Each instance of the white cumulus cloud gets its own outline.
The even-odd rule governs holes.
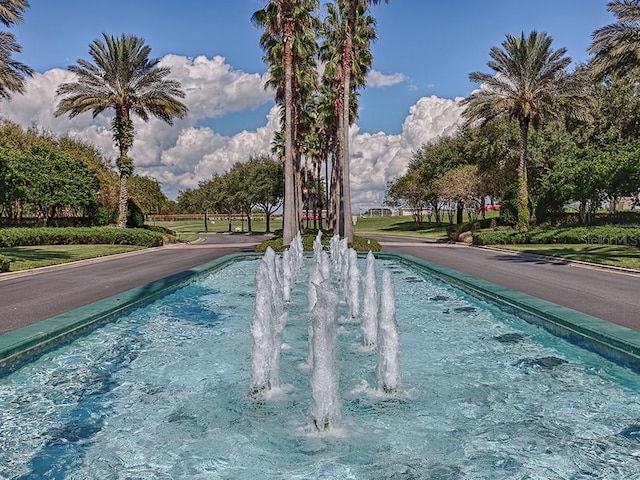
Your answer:
[[[160,62],[171,69],[171,77],[181,82],[186,94],[185,101],[190,110],[187,118],[178,120],[171,126],[155,119],[145,122],[134,120],[136,135],[131,154],[136,163],[136,172],[159,179],[167,196],[174,199],[180,190],[197,187],[198,183],[209,178],[215,173],[225,173],[234,163],[245,161],[251,156],[270,152],[273,135],[279,128],[279,108],[273,107],[266,116],[263,126],[231,135],[223,135],[202,124],[202,120],[220,118],[230,113],[249,111],[273,101],[273,92],[264,90],[265,75],[234,70],[222,57],[207,58],[203,56],[193,59],[176,55],[166,55]],[[357,124],[351,129],[352,200],[355,212],[382,203],[387,183],[405,172],[414,151],[424,144],[441,136],[453,134],[462,123],[459,101],[432,97],[422,97],[410,108],[399,135],[359,133]],[[110,160],[116,157],[110,126],[112,116],[107,111],[93,119],[90,113],[80,115],[72,119],[53,116],[58,100],[54,94],[58,86],[73,79],[69,71],[53,69],[36,75],[26,81],[26,92],[0,104],[0,115],[27,128],[34,126],[57,135],[67,134],[94,143]],[[407,80],[400,74],[391,75],[373,74],[374,81],[380,86]]]
[[[408,79],[404,74],[400,73],[395,73],[390,75],[384,74],[375,70],[371,70],[367,73],[366,82],[367,86],[375,88],[376,87],[386,87],[391,86],[402,83],[408,80]]]

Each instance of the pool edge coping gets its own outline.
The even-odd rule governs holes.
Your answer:
[[[535,323],[572,342],[640,372],[640,332],[500,285],[406,254],[382,252],[375,252],[377,258],[397,259],[403,263],[420,267],[436,277],[468,292],[490,300],[502,307],[516,310],[526,316],[525,321]],[[188,281],[237,261],[250,258],[260,258],[262,253],[243,252],[224,256],[183,271],[46,319],[7,333],[0,335],[0,376],[5,367],[33,355],[53,344],[79,331],[109,320],[115,315],[150,301]]]

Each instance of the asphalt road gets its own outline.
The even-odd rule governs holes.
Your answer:
[[[119,293],[134,287],[187,270],[195,266],[234,252],[249,251],[266,237],[257,236],[209,234],[200,243],[165,247],[31,271],[0,274],[0,334]],[[640,274],[613,271],[557,260],[549,260],[536,256],[459,245],[437,244],[407,239],[378,237],[385,251],[408,254],[482,278],[486,280],[632,328],[640,331]]]

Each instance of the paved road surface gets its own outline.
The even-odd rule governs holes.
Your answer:
[[[161,278],[177,273],[230,253],[252,249],[265,238],[259,236],[204,234],[204,242],[188,245],[170,246],[118,256],[21,273],[0,275],[0,334]],[[378,237],[385,251],[409,254],[445,266],[623,325],[640,330],[640,275],[593,268],[557,260],[547,260],[540,257],[459,245],[437,244],[408,239]]]

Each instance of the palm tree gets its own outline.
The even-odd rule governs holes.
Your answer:
[[[83,59],[77,60],[77,64],[67,68],[78,77],[76,81],[62,84],[58,88],[56,94],[62,97],[55,112],[56,116],[67,114],[72,118],[80,114],[91,111],[93,118],[107,109],[113,109],[115,113],[111,126],[114,141],[119,151],[119,157],[116,163],[120,173],[120,189],[118,226],[125,227],[127,220],[127,202],[128,198],[127,181],[134,169],[133,160],[127,156],[134,139],[134,126],[131,118],[133,113],[146,122],[151,115],[171,125],[174,118],[183,118],[189,109],[178,99],[185,96],[178,82],[165,78],[171,73],[168,68],[158,66],[159,59],[149,59],[150,48],[141,37],[123,34],[119,37],[110,36],[103,33],[103,40],[97,39],[90,44],[89,51],[94,63]]]
[[[351,82],[353,73],[352,69],[354,61],[354,39],[357,31],[358,17],[365,15],[370,5],[383,2],[388,3],[388,0],[338,0],[339,3],[345,3],[348,12],[345,35],[342,45],[342,61],[343,65],[341,83],[342,105],[342,117],[340,126],[341,134],[342,178],[343,186],[342,190],[341,235],[353,241],[353,231],[351,219],[352,213],[351,209],[350,176],[350,170],[349,166],[350,160],[349,138],[350,118],[350,99],[352,88]]]
[[[0,0],[0,22],[8,27],[20,23],[23,18],[23,13],[29,6],[28,0]]]
[[[0,32],[0,98],[9,98],[12,92],[24,93],[24,77],[33,75],[33,70],[24,64],[11,58],[13,53],[21,53],[21,46],[16,42],[14,35],[8,32]],[[23,13],[29,6],[28,0],[0,0],[0,22],[8,27],[21,22],[23,18]]]
[[[297,148],[299,138],[296,118],[300,110],[295,105],[299,104],[302,88],[298,67],[301,62],[308,62],[315,52],[309,53],[309,40],[315,38],[311,13],[318,8],[318,0],[269,0],[263,9],[255,12],[252,17],[252,21],[264,30],[259,43],[265,52],[264,60],[270,65],[271,82],[266,85],[276,87],[276,101],[284,105],[284,150],[283,154],[285,191],[283,227],[283,244],[288,246],[299,230],[300,213],[301,209],[299,198],[300,185],[297,181],[296,165],[298,157]],[[315,44],[315,40],[311,40],[311,44]]]
[[[593,56],[590,65],[593,72],[598,78],[613,73],[622,75],[632,72],[638,73],[640,65],[640,0],[615,0],[607,3],[607,10],[615,15],[617,19],[615,23],[603,27],[595,31],[592,36],[593,40],[588,50]]]
[[[325,41],[321,50],[321,59],[326,63],[323,83],[335,96],[333,101],[336,111],[334,124],[336,129],[334,142],[335,146],[332,195],[334,199],[332,205],[334,231],[352,241],[353,237],[351,218],[349,147],[349,129],[352,123],[357,117],[357,97],[354,92],[365,84],[366,74],[372,63],[370,43],[376,39],[375,19],[367,13],[368,6],[381,1],[355,0],[338,0],[333,4],[327,4],[327,17],[324,30]]]
[[[579,117],[584,114],[581,107],[587,100],[581,89],[581,84],[565,72],[567,67],[571,63],[571,59],[565,56],[566,49],[551,50],[552,38],[545,33],[531,32],[527,38],[523,34],[519,37],[507,35],[501,49],[494,46],[490,51],[491,60],[487,64],[495,74],[474,72],[469,75],[470,81],[482,84],[482,87],[463,100],[462,104],[467,106],[464,114],[468,123],[480,120],[484,122],[499,116],[506,115],[518,121],[520,132],[520,156],[518,172],[518,227],[527,230],[530,220],[528,204],[527,152],[529,127],[535,125],[548,115],[555,116],[561,112],[560,106],[564,107],[567,114]]]

